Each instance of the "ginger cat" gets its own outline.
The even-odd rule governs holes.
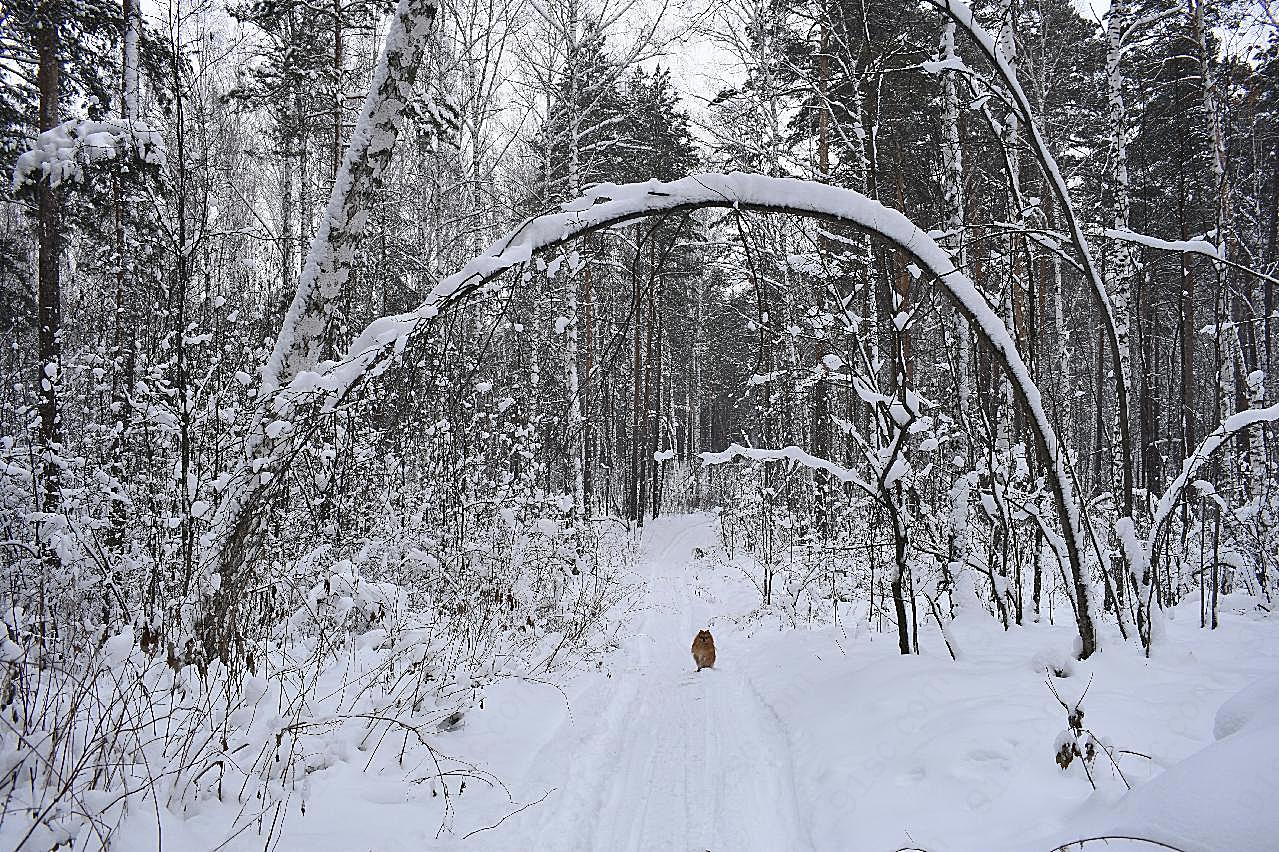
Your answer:
[[[702,668],[713,668],[716,657],[714,641],[711,633],[707,630],[701,630],[696,636],[692,644],[692,654],[699,673]]]

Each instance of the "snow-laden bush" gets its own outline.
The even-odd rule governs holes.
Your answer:
[[[473,553],[464,570],[420,548],[369,542],[356,557],[328,564],[314,551],[294,565],[290,612],[270,632],[270,640],[250,651],[251,671],[234,677],[219,661],[185,665],[129,627],[90,647],[67,646],[33,612],[7,601],[0,647],[0,793],[6,802],[0,820],[0,846],[29,849],[107,845],[128,815],[188,818],[218,808],[228,836],[244,831],[270,832],[280,819],[304,814],[313,776],[342,762],[393,775],[407,784],[424,784],[441,797],[446,822],[464,781],[499,782],[451,752],[447,739],[498,678],[524,675],[604,643],[599,620],[618,592],[611,573],[630,553],[624,536],[602,536],[596,571],[575,577],[563,569],[563,542],[550,535],[555,525],[514,525],[486,551]]]

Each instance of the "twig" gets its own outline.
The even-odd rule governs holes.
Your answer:
[[[1148,844],[1176,852],[1187,852],[1185,850],[1164,842],[1136,836],[1114,835],[1103,835],[1074,840],[1055,848],[1050,852],[1069,852],[1069,847],[1099,841],[1122,840]]]
[[[1115,770],[1128,790],[1133,790],[1132,786],[1127,780],[1115,756],[1111,752],[1091,730],[1084,728],[1083,730],[1091,739],[1095,747],[1099,747],[1104,754],[1110,759]]]
[[[558,788],[552,787],[546,791],[540,799],[526,804],[515,810],[508,813],[495,823],[491,825],[475,829],[464,835],[462,839],[464,840],[480,832],[494,829],[498,827],[509,818],[531,807],[541,803],[553,792]]]

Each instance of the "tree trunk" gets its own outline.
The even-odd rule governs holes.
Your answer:
[[[648,460],[651,465],[651,516],[657,519],[661,510],[662,488],[662,464],[656,457],[661,448],[661,419],[660,414],[663,403],[663,332],[659,307],[660,297],[660,277],[655,270],[650,301],[650,323],[654,349],[650,366],[653,377],[653,393],[650,417],[651,430]]]
[[[593,402],[597,396],[595,389],[596,378],[595,349],[596,322],[594,300],[594,284],[590,265],[584,265],[582,271],[580,307],[583,325],[583,336],[582,345],[584,382],[579,383],[581,402],[582,430],[583,480],[583,504],[588,515],[594,499],[597,436],[595,421],[596,414]]]
[[[263,374],[264,391],[270,392],[287,383],[299,372],[315,364],[333,306],[354,271],[355,250],[364,229],[369,206],[376,197],[403,124],[402,116],[423,60],[428,31],[433,25],[436,12],[435,0],[400,0],[378,65],[328,203],[311,243],[295,294]]]
[[[290,396],[277,400],[274,393],[302,370],[314,366],[336,298],[342,293],[353,270],[357,246],[371,202],[377,194],[394,149],[425,50],[427,35],[436,15],[435,0],[400,0],[388,31],[384,49],[325,211],[311,245],[298,287],[262,375],[259,404],[245,441],[245,454],[229,478],[213,529],[219,580],[196,617],[204,652],[230,662],[245,649],[231,647],[240,627],[236,618],[248,589],[258,586],[255,568],[270,514],[270,497],[284,480],[302,428],[269,433],[268,426],[294,415]]]
[[[1002,142],[1006,153],[1011,193],[1008,219],[1015,225],[1021,225],[1022,213],[1016,202],[1020,197],[1020,120],[1015,108],[1004,117]],[[1016,318],[1016,304],[1014,259],[1017,249],[1015,234],[1010,233],[1004,250],[1007,255],[998,262],[999,301],[1002,319],[1015,340],[1019,340],[1020,331]],[[1007,454],[1015,440],[1014,427],[1016,402],[1011,381],[1006,374],[1000,373],[998,399],[1001,410],[997,413],[996,448]],[[1020,9],[1018,0],[1000,0],[998,45],[1014,74],[1017,67],[1017,21]],[[1006,572],[1006,565],[1000,569]]]
[[[61,491],[61,462],[60,458],[61,426],[59,409],[61,310],[60,256],[61,250],[61,192],[46,178],[37,182],[38,218],[38,311],[39,409],[41,448],[39,467],[44,490],[40,510],[49,514],[59,510]],[[58,28],[61,17],[60,1],[47,0],[41,5],[37,51],[37,84],[39,92],[39,128],[41,132],[53,129],[60,121],[60,38]]]
[[[1122,66],[1122,34],[1128,18],[1126,0],[1113,0],[1107,19],[1107,47],[1106,65],[1114,166],[1114,196],[1112,222],[1116,230],[1129,230],[1130,204],[1130,186],[1127,151],[1129,131]],[[1125,382],[1125,392],[1129,400],[1133,399],[1132,368],[1132,350],[1130,338],[1130,324],[1133,276],[1135,271],[1133,244],[1117,239],[1114,246],[1115,260],[1110,290],[1114,309],[1119,362],[1116,380]],[[1112,492],[1124,482],[1123,440],[1121,418],[1115,417],[1112,434]],[[1126,585],[1120,580],[1118,587]]]
[[[963,230],[965,221],[962,148],[959,129],[959,103],[954,71],[946,71],[941,76],[942,100],[942,187],[946,237],[943,244],[951,253],[957,268],[964,269],[967,263]],[[972,351],[971,332],[966,321],[955,312],[956,367],[956,395],[955,408],[962,423],[967,418],[972,394],[970,370]],[[940,46],[940,57],[943,62],[955,59],[955,22],[947,17],[944,23]],[[971,464],[972,447],[966,437],[968,430],[961,430],[963,446]]]
[[[131,121],[137,121],[140,115],[139,100],[139,59],[138,50],[141,33],[141,20],[139,0],[122,0],[122,8],[125,26],[123,39],[122,62],[122,112],[125,118]]]
[[[333,85],[334,86],[333,99],[332,137],[330,149],[331,171],[331,178],[335,183],[340,172],[342,148],[342,95],[343,47],[342,0],[333,0],[332,8],[334,20]]]
[[[570,461],[575,524],[579,526],[578,534],[579,554],[585,531],[586,505],[586,482],[584,466],[585,442],[585,428],[580,387],[578,362],[580,351],[578,343],[579,283],[581,278],[575,270],[570,270],[571,279],[566,290],[565,314],[569,321],[565,331],[564,365],[567,396],[567,441]],[[577,56],[578,42],[577,21],[575,16],[570,18],[568,35],[571,40],[567,62],[569,78],[569,122],[567,190],[570,199],[576,199],[581,193],[581,144],[580,113],[577,108],[580,82],[578,75]]]
[[[642,527],[643,515],[641,493],[643,489],[644,469],[641,462],[642,448],[646,442],[643,437],[644,364],[643,349],[644,330],[642,293],[638,271],[639,253],[638,249],[632,267],[632,294],[631,319],[633,327],[631,432],[628,501],[628,519]],[[639,240],[640,231],[637,227],[633,232]]]
[[[894,507],[890,509],[894,531],[894,551],[895,557],[893,573],[891,579],[891,588],[898,631],[899,652],[903,655],[910,655],[912,647],[904,594],[904,581],[909,570],[907,558],[907,544],[905,531],[901,528],[900,509]],[[885,498],[891,502],[892,495]]]

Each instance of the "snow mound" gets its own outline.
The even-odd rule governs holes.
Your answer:
[[[1250,727],[1265,725],[1274,726],[1279,720],[1279,675],[1259,680],[1241,691],[1222,705],[1215,716],[1213,733],[1215,740],[1221,740]]]
[[[1125,795],[1107,813],[1085,821],[1087,832],[1079,837],[1104,836],[1138,837],[1165,843],[1187,852],[1261,852],[1274,849],[1279,832],[1279,809],[1274,808],[1274,790],[1279,787],[1279,676],[1257,681],[1224,703],[1216,715],[1213,733],[1218,739]]]

